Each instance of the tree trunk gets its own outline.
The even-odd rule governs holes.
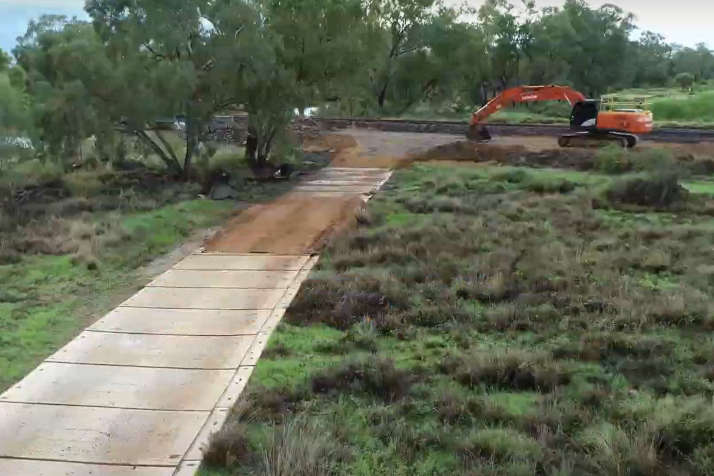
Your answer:
[[[179,176],[182,172],[180,164],[167,155],[167,154],[157,143],[152,140],[144,130],[135,130],[134,134],[150,147],[159,157],[165,164],[169,170],[171,170],[175,175]]]
[[[192,164],[192,160],[197,143],[196,138],[194,134],[188,134],[186,141],[186,149],[184,158],[183,173],[183,179],[186,181],[190,180],[191,174]]]
[[[385,111],[384,110],[384,105],[385,101],[389,83],[389,79],[385,80],[384,84],[378,96],[378,105],[381,112]]]
[[[258,140],[256,132],[253,128],[248,128],[248,134],[246,140],[245,156],[248,161],[252,164],[257,161],[257,154]]]

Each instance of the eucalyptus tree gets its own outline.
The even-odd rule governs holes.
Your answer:
[[[263,43],[264,21],[252,1],[167,0],[88,0],[86,6],[97,33],[102,40],[116,80],[110,109],[112,116],[126,131],[135,135],[150,147],[174,173],[188,180],[196,150],[208,132],[208,126],[216,112],[245,100],[244,74],[254,61],[262,61],[255,47]],[[177,150],[156,126],[156,120],[161,117],[182,118],[184,142],[183,150]]]
[[[104,49],[90,24],[61,16],[42,16],[38,20],[30,22],[26,34],[19,38],[14,52],[18,64],[8,73],[15,87],[26,91],[29,97],[25,103],[31,107],[33,120],[39,140],[36,145],[43,151],[64,161],[66,165],[81,156],[81,143],[87,137],[112,131],[112,123],[105,113],[106,99],[111,97],[113,80],[112,67],[104,54]]]

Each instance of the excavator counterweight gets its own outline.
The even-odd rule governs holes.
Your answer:
[[[561,136],[557,142],[562,147],[602,145],[608,143],[616,143],[628,148],[636,147],[638,140],[637,134],[646,134],[652,131],[653,125],[652,113],[644,108],[644,100],[624,105],[611,97],[606,97],[601,100],[589,100],[581,93],[567,86],[550,85],[548,86],[521,86],[505,90],[473,114],[467,136],[471,139],[482,141],[491,141],[491,135],[485,126],[485,120],[492,114],[513,104],[556,100],[567,101],[572,107],[570,122],[571,133]]]

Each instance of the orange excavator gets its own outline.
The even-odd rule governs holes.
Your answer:
[[[612,97],[599,100],[588,99],[581,93],[567,86],[550,85],[548,86],[521,86],[505,90],[473,114],[468,134],[468,138],[486,142],[492,138],[484,123],[487,117],[503,108],[514,104],[545,101],[567,101],[572,107],[570,118],[570,133],[562,135],[557,142],[562,147],[586,146],[615,143],[627,148],[634,148],[638,142],[638,134],[647,134],[653,130],[653,117],[651,112],[645,109],[644,100],[627,103],[618,102]]]

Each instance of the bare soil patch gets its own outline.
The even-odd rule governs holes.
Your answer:
[[[356,141],[356,147],[344,149],[335,155],[332,165],[338,167],[355,167],[398,168],[409,165],[412,157],[437,146],[454,142],[459,136],[443,134],[397,132],[386,132],[362,129],[348,129],[344,131]]]
[[[270,203],[251,206],[229,222],[223,231],[207,241],[205,247],[208,252],[246,253],[251,252],[294,254],[307,254],[319,250],[329,236],[354,224],[357,211],[364,205],[360,195],[327,198],[295,193],[291,193]]]

